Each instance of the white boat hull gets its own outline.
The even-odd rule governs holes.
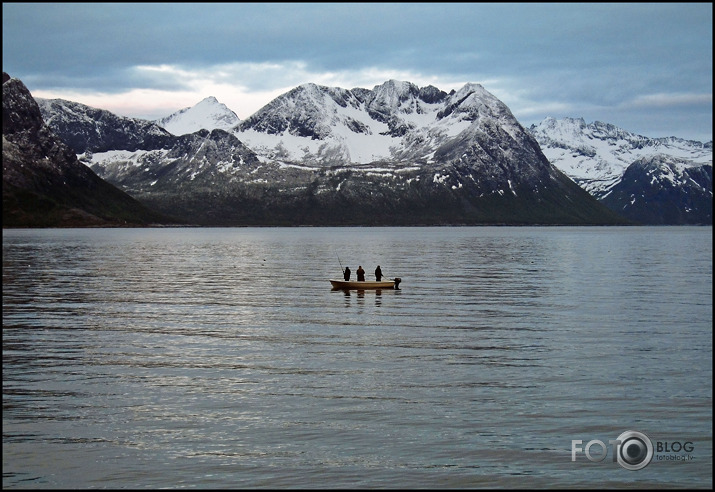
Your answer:
[[[399,289],[400,278],[393,279],[395,280],[371,281],[350,281],[330,279],[330,282],[334,289],[355,289],[359,290],[374,289]]]

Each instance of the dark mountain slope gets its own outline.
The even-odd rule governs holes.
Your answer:
[[[601,201],[614,210],[622,210],[623,215],[627,216],[640,223],[655,225],[667,225],[671,224],[686,225],[711,225],[713,217],[712,165],[695,166],[692,162],[686,159],[680,159],[665,155],[655,155],[639,159],[628,167],[620,180]]]
[[[74,152],[65,144],[44,124],[38,105],[22,82],[3,74],[3,227],[121,226],[126,225],[147,225],[152,223],[171,222],[163,215],[152,211],[127,194],[98,177],[95,173],[79,162]]]

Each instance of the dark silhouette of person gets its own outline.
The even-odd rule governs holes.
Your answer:
[[[377,281],[381,281],[382,275],[383,277],[382,272],[380,266],[378,265],[375,271],[376,282]]]
[[[350,279],[351,272],[349,268],[350,267],[346,267],[344,271],[344,279],[345,281],[349,281]]]
[[[356,272],[358,281],[365,281],[365,272],[361,265],[359,266],[357,271]]]

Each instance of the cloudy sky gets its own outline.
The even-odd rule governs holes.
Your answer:
[[[421,86],[432,85],[448,92],[470,82],[478,83],[507,104],[524,127],[548,117],[583,117],[587,122],[602,121],[648,137],[675,136],[703,141],[712,140],[713,23],[711,3],[556,4],[424,3],[248,3],[82,4],[60,3],[3,3],[3,71],[22,80],[35,97],[68,99],[131,117],[157,119],[213,95],[244,119],[281,94],[298,85],[309,82],[348,89],[358,87],[371,88],[390,79],[409,81]]]

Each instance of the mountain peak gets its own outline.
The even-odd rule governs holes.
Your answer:
[[[484,87],[480,84],[476,83],[468,82],[457,92],[464,92],[485,91]]]
[[[194,106],[185,108],[174,113],[164,118],[155,120],[155,123],[175,135],[181,135],[195,132],[202,129],[211,130],[218,129],[229,130],[241,122],[236,114],[226,106],[218,101],[214,96],[208,96]]]
[[[380,85],[375,86],[373,89],[374,97],[373,101],[379,101],[380,104],[385,104],[389,106],[397,107],[400,103],[418,95],[419,89],[416,85],[410,82],[400,81],[392,79]]]

